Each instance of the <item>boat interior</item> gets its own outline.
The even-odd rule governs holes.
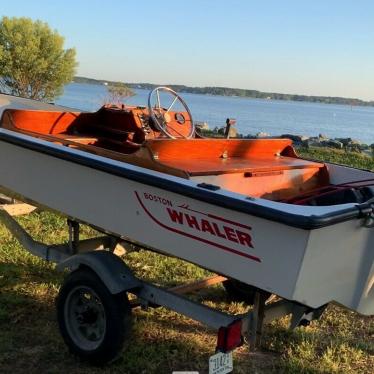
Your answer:
[[[190,110],[178,94],[170,90],[175,100],[182,100],[183,110],[179,111],[171,110],[172,105],[165,107],[161,106],[158,97],[158,104],[153,105],[150,99],[148,107],[132,106],[104,106],[96,112],[52,111],[13,109],[4,110],[0,123],[2,128],[28,135],[62,145],[169,174],[213,185],[252,197],[257,197],[294,204],[311,205],[330,205],[351,202],[362,202],[374,197],[373,181],[364,181],[360,184],[347,183],[343,185],[334,185],[330,184],[328,168],[324,163],[306,160],[298,157],[289,139],[261,139],[223,138],[207,138],[195,130]],[[158,96],[157,88],[150,95]]]

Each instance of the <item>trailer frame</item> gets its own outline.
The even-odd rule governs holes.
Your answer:
[[[126,238],[121,238],[106,234],[92,239],[80,240],[80,223],[68,218],[69,239],[67,243],[48,245],[37,241],[15,220],[14,216],[32,213],[36,208],[28,204],[6,201],[0,207],[0,220],[25,249],[32,254],[47,261],[56,263],[58,270],[63,271],[76,272],[82,269],[88,269],[94,273],[105,286],[113,297],[122,293],[130,293],[138,297],[130,302],[130,307],[154,308],[162,306],[200,322],[218,331],[217,346],[216,351],[228,353],[247,340],[252,351],[258,349],[261,344],[263,325],[275,319],[291,314],[290,328],[306,325],[321,316],[327,305],[314,309],[292,301],[280,299],[276,297],[277,301],[269,302],[267,293],[260,290],[256,292],[253,308],[248,313],[236,315],[228,314],[189,299],[184,295],[227,280],[224,276],[218,275],[201,280],[167,289],[145,281],[135,276],[129,266],[116,253],[121,243],[127,242]],[[114,356],[109,359],[104,358],[100,361],[112,361]],[[142,249],[135,245],[129,240],[134,249]],[[115,356],[119,354],[122,349],[118,349]],[[96,356],[91,362],[96,363]]]

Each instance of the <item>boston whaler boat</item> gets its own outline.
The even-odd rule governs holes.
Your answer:
[[[74,353],[96,363],[112,360],[120,351],[130,309],[125,292],[136,294],[141,304],[154,306],[163,305],[219,329],[217,351],[228,352],[240,344],[246,335],[254,347],[260,336],[262,323],[286,314],[292,313],[292,328],[319,317],[328,303],[333,302],[366,315],[374,315],[374,233],[373,229],[374,173],[343,166],[300,159],[288,139],[256,139],[204,138],[195,128],[190,110],[181,97],[169,88],[158,87],[149,94],[148,107],[106,106],[94,113],[65,110],[51,106],[44,110],[16,109],[10,104],[2,113],[0,135],[0,184],[4,193],[25,202],[60,212],[69,218],[71,239],[68,245],[50,246],[34,242],[5,210],[1,212],[2,220],[27,249],[35,254],[72,270],[60,292],[57,305],[60,329],[67,344]],[[165,290],[136,278],[123,262],[109,250],[94,250],[100,248],[111,249],[119,240],[189,261],[217,273],[229,292],[238,294],[255,304],[253,310],[246,315],[232,316],[211,309],[181,296],[182,290]],[[78,241],[79,222],[91,225],[106,234],[96,248],[93,241]],[[278,295],[282,300],[264,305],[270,294]],[[190,290],[203,284],[198,282],[185,287]]]

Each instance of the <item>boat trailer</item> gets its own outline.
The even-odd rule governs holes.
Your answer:
[[[162,306],[200,322],[218,331],[216,354],[227,355],[247,340],[253,351],[260,347],[263,325],[275,319],[291,314],[290,328],[307,325],[313,320],[320,317],[326,306],[316,309],[312,309],[298,303],[273,297],[268,300],[270,294],[256,289],[253,308],[246,314],[230,315],[189,299],[184,295],[212,285],[226,281],[225,277],[218,275],[191,283],[166,289],[145,281],[135,276],[123,259],[118,256],[118,248],[127,243],[136,250],[144,249],[134,244],[131,240],[106,234],[92,239],[80,240],[80,222],[68,219],[69,237],[68,244],[48,245],[34,240],[13,217],[30,213],[37,208],[27,204],[8,201],[0,205],[0,220],[27,251],[36,256],[50,262],[56,263],[58,270],[69,272],[57,298],[57,312],[60,331],[71,352],[91,363],[100,365],[115,360],[122,351],[123,344],[131,328],[131,309],[138,307],[145,308],[154,308]],[[218,371],[225,373],[232,371],[232,355],[230,360],[226,362],[226,371]],[[218,373],[217,362],[210,368],[210,373]],[[137,297],[128,302],[127,293],[133,294]]]

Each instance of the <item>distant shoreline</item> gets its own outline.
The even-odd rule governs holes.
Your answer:
[[[218,96],[220,96],[251,98],[288,101],[305,102],[346,105],[353,106],[374,106],[374,101],[366,101],[355,98],[332,97],[326,96],[313,96],[293,94],[288,94],[264,92],[255,90],[221,87],[193,87],[182,85],[175,85],[171,84],[167,86],[179,92],[198,94],[208,94]],[[73,82],[80,83],[102,85],[109,85],[123,83],[114,81],[102,80],[78,76],[75,76]],[[151,90],[159,85],[148,83],[124,83],[129,87],[133,89],[144,89]]]

